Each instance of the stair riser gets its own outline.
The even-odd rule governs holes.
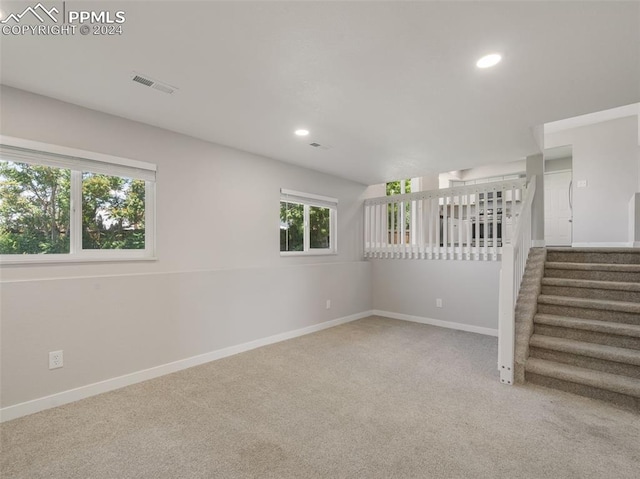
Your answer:
[[[530,357],[535,358],[548,360],[603,372],[640,379],[640,366],[588,357],[565,352],[532,347],[530,350]]]
[[[582,288],[562,286],[542,285],[542,294],[571,297],[619,301],[632,302],[640,302],[640,291],[626,291],[606,289],[588,288]]]
[[[561,380],[527,372],[526,375],[526,381],[545,387],[556,389],[583,396],[600,400],[611,402],[627,409],[640,412],[640,398],[637,398],[601,389]]]
[[[561,252],[555,251],[547,251],[547,261],[552,262],[590,263],[596,263],[601,264],[605,263],[614,264],[640,264],[640,253],[610,253],[565,251]]]
[[[636,337],[624,336],[610,334],[578,329],[569,328],[540,324],[535,324],[534,333],[542,335],[569,339],[598,344],[616,347],[640,350],[640,338]]]
[[[640,325],[640,316],[639,314],[616,311],[611,311],[594,309],[580,308],[567,306],[538,303],[537,309],[538,313],[572,317],[586,319],[590,319]]]
[[[640,282],[640,272],[601,271],[578,270],[568,269],[545,268],[545,277],[552,278],[563,278],[606,281],[629,282]]]

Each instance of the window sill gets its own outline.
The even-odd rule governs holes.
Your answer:
[[[155,256],[116,256],[110,257],[106,256],[98,257],[86,257],[80,256],[68,257],[64,257],[57,255],[47,255],[48,257],[44,257],[45,255],[31,255],[18,258],[13,258],[8,255],[0,257],[0,266],[43,265],[53,264],[88,263],[100,263],[109,262],[113,263],[122,262],[141,262],[156,261],[159,259]],[[24,255],[15,255],[19,257]]]
[[[299,256],[336,256],[338,253],[334,251],[325,251],[303,252],[293,251],[291,252],[280,252],[280,257]]]

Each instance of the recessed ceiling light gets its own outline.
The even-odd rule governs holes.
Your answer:
[[[500,62],[502,58],[500,54],[495,53],[484,56],[478,60],[476,64],[478,68],[488,68],[494,66]]]
[[[309,131],[305,129],[299,129],[295,131],[295,135],[300,136],[307,136],[309,133]]]

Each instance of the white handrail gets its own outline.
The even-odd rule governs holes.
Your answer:
[[[502,245],[510,241],[510,228],[520,212],[526,179],[520,178],[511,180],[382,197],[365,200],[364,207],[365,242],[364,255],[369,258],[454,259],[459,260],[500,260]]]
[[[521,284],[529,252],[532,243],[531,234],[532,203],[535,195],[536,178],[534,175],[527,186],[526,193],[512,240],[509,244],[504,245],[502,249],[502,267],[500,273],[499,312],[498,339],[498,368],[500,372],[500,381],[505,384],[513,385],[514,377],[515,330],[515,306],[517,297]]]

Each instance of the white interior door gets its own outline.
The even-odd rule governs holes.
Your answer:
[[[544,179],[545,229],[545,242],[547,246],[570,246],[572,242],[572,221],[571,200],[570,196],[572,175],[572,171],[564,171],[560,172],[555,172],[545,173]]]

